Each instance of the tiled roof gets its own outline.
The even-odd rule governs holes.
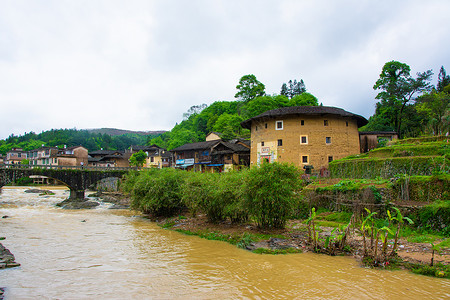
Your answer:
[[[171,152],[181,151],[200,150],[204,150],[209,149],[216,144],[222,141],[220,140],[214,140],[212,141],[199,142],[193,143],[189,143],[173,149],[172,148]]]
[[[221,144],[235,152],[246,152],[250,151],[249,148],[239,144],[227,142],[222,140],[212,140],[214,141],[209,141],[193,143],[186,144],[171,150],[171,152],[191,151],[200,150],[208,150],[212,148],[218,146],[216,145]]]
[[[312,115],[337,115],[356,119],[359,128],[360,127],[366,125],[368,122],[364,117],[348,112],[340,108],[323,106],[297,106],[293,107],[286,107],[278,109],[267,111],[257,116],[241,122],[241,126],[250,130],[252,121],[263,119],[270,119],[280,117],[289,116]]]

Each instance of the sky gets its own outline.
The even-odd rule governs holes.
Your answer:
[[[223,0],[75,0],[0,0],[0,139],[33,131],[39,133],[46,130],[64,128],[114,128],[145,131],[171,129],[191,106],[218,101],[233,101],[239,79],[245,74],[253,74],[265,85],[267,94],[279,94],[283,82],[303,79],[308,92],[316,96],[323,105],[339,107],[368,118],[374,113],[377,92],[373,87],[385,63],[394,60],[409,64],[412,75],[432,68],[434,85],[441,66],[450,70],[450,27],[447,21],[450,14],[450,0],[376,0]]]

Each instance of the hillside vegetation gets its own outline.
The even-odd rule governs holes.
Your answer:
[[[427,176],[443,174],[448,174],[450,170],[450,144],[445,136],[439,136],[437,137],[416,138],[390,142],[388,146],[372,150],[368,153],[349,157],[331,162],[329,166],[332,176],[336,178],[365,178],[369,179],[382,178],[388,179],[399,175],[408,176]]]
[[[99,149],[110,150],[125,150],[131,145],[145,145],[151,139],[157,136],[155,135],[142,135],[134,133],[129,133],[120,135],[112,136],[108,134],[94,133],[88,130],[64,129],[51,129],[53,130],[43,132],[39,134],[33,132],[27,133],[21,136],[10,135],[6,140],[0,140],[0,154],[4,155],[13,148],[21,148],[27,151],[41,147],[42,145],[63,147],[65,145],[68,147],[81,145],[85,147],[90,151],[101,150]]]

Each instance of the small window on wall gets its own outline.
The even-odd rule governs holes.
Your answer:
[[[283,121],[276,121],[276,130],[283,130]]]
[[[255,131],[258,131],[258,126],[255,126]]]
[[[304,126],[304,120],[301,120],[301,126]]]
[[[331,137],[326,137],[326,144],[331,144]]]
[[[302,163],[304,164],[308,164],[308,156],[302,156]]]
[[[303,144],[308,144],[308,136],[304,135],[306,136],[301,136],[300,139],[300,143]]]
[[[264,141],[262,141],[261,144],[262,148],[264,145]]]
[[[324,120],[324,126],[328,126],[328,120]]]
[[[328,162],[332,162],[333,160],[333,156],[328,156]]]
[[[278,146],[283,146],[282,139],[278,139]]]
[[[346,127],[348,127],[348,121],[346,121]]]
[[[265,124],[265,129],[269,128],[268,127],[268,124],[266,122]]]

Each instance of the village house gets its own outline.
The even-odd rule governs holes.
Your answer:
[[[351,113],[339,108],[322,106],[298,106],[296,107],[287,107],[268,111],[241,123],[241,126],[251,130],[251,165],[259,165],[264,162],[284,162],[291,163],[304,169],[308,172],[312,170],[318,171],[326,169],[331,161],[351,155],[360,153],[360,142],[358,128],[368,123],[364,117]]]
[[[211,133],[206,137],[206,141],[186,144],[171,150],[174,154],[175,162],[175,167],[190,170],[205,172],[221,172],[249,165],[250,151],[250,144],[242,140],[223,141],[217,133]]]
[[[151,168],[161,168],[170,167],[172,162],[172,153],[163,148],[156,145],[146,146],[141,146],[133,145],[125,152],[129,153],[128,159],[133,154],[138,152],[142,150],[147,155],[146,162],[144,167]]]
[[[375,131],[371,132],[359,132],[360,140],[360,152],[363,153],[368,152],[378,147],[379,146],[379,142],[382,140],[390,141],[394,139],[398,139],[398,135],[396,132],[388,131]]]
[[[87,166],[88,164],[88,151],[85,147],[81,146],[75,146],[73,147],[66,147],[62,149],[59,149],[59,150],[56,156],[57,160],[58,166]]]
[[[129,162],[125,155],[125,151],[111,150],[99,150],[97,151],[89,152],[88,162],[88,166],[97,167],[129,167]]]
[[[24,150],[21,148],[12,148],[11,150],[6,153],[6,156],[4,160],[4,163],[9,165],[14,164],[20,164],[22,161],[23,160],[28,158],[28,155],[26,151],[22,151]]]
[[[35,149],[28,152],[28,156],[29,164],[32,165],[58,165],[57,156],[59,149],[56,147],[46,147],[42,146],[41,148]]]

